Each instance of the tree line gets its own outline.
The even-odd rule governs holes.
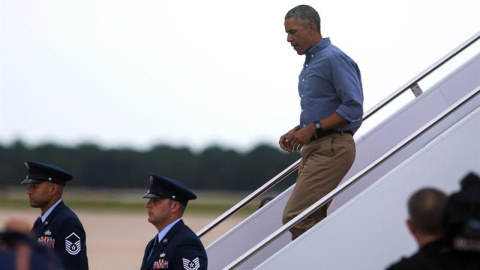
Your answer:
[[[197,190],[255,190],[296,161],[300,158],[299,153],[285,153],[277,147],[261,144],[247,152],[242,152],[217,146],[211,146],[197,153],[186,147],[174,147],[167,145],[157,145],[147,150],[143,151],[127,148],[105,149],[93,143],[85,143],[75,146],[64,146],[51,143],[47,143],[36,146],[29,146],[21,141],[17,141],[9,145],[0,145],[0,177],[2,186],[18,185],[26,176],[24,161],[29,160],[54,164],[70,172],[74,176],[74,180],[67,185],[71,186],[113,188],[146,188],[148,184],[148,176],[151,172],[181,181],[191,188]],[[292,173],[283,184],[279,185],[278,189],[285,188],[293,183],[296,173]]]

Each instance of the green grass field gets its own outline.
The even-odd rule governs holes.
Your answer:
[[[145,210],[145,203],[148,201],[142,197],[145,192],[144,190],[110,190],[78,189],[65,190],[63,198],[67,205],[73,209],[93,211],[123,211],[140,212]],[[187,208],[187,214],[196,215],[201,215],[205,214],[212,215],[220,215],[242,200],[248,193],[220,192],[199,192],[197,200],[190,201]],[[0,197],[0,208],[17,209],[29,209],[28,197],[23,190],[16,188],[4,190]],[[242,215],[249,215],[257,210],[260,202],[261,198],[257,198],[238,211],[237,214]]]

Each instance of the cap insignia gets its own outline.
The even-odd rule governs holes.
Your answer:
[[[151,175],[149,179],[150,180],[150,184],[153,184],[153,177]]]

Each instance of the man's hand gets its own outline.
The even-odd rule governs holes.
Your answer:
[[[308,143],[315,132],[314,124],[311,124],[303,128],[296,127],[288,132],[282,136],[279,141],[280,147],[284,150],[288,152],[296,151],[300,151],[301,148]]]
[[[285,134],[280,137],[279,144],[282,149],[288,152],[292,152],[293,149],[292,148],[289,143],[290,141],[291,143],[291,139],[290,139],[296,131],[300,129],[299,126],[296,126]]]

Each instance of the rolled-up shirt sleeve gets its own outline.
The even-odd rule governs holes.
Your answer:
[[[360,70],[356,64],[345,57],[341,55],[331,59],[332,69],[332,80],[338,96],[341,100],[341,103],[336,110],[337,113],[349,122],[352,123],[362,120],[363,114],[363,95]]]

